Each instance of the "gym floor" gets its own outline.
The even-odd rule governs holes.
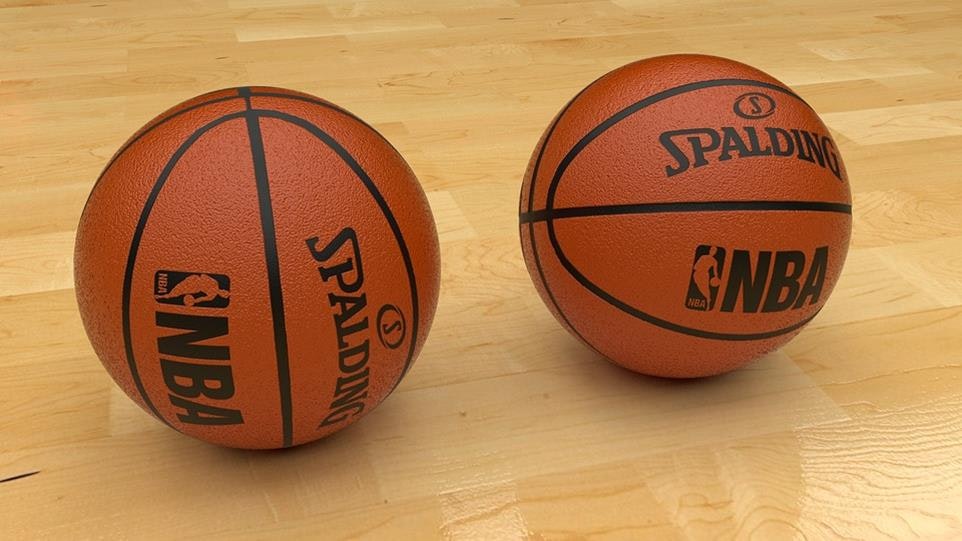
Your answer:
[[[301,1],[297,0],[141,1],[4,0],[0,6],[0,514],[2,539],[487,539],[945,539],[962,537],[962,83],[962,5],[953,0],[855,0],[755,1],[515,0]],[[443,259],[442,292],[435,323],[420,358],[395,393],[361,423],[321,442],[275,453],[224,450],[178,434],[146,415],[109,378],[90,347],[78,315],[71,274],[74,233],[87,193],[107,160],[132,132],[165,108],[207,90],[245,84],[284,86],[327,98],[372,123],[396,145],[422,181],[438,222]],[[525,270],[518,239],[517,196],[529,155],[549,120],[578,90],[605,72],[636,59],[679,51],[723,55],[759,67],[792,87],[821,113],[845,158],[854,195],[854,239],[842,279],[823,312],[785,348],[725,377],[679,382],[634,375],[606,362],[566,333],[542,304]]]

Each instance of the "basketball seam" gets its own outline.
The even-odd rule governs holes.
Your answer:
[[[134,144],[156,128],[172,119],[185,113],[207,105],[240,98],[238,94],[237,96],[226,96],[199,103],[175,112],[163,118],[144,128],[143,131],[127,142],[113,155],[95,181],[82,210],[81,216],[83,216],[91,197],[102,179],[114,163]]]
[[[250,90],[246,87],[239,90],[240,94],[245,97],[247,106],[245,114],[258,197],[259,214],[263,236],[274,337],[275,358],[276,362],[282,423],[282,447],[290,447],[293,443],[293,420],[290,365],[283,294],[270,187],[263,140],[258,117],[250,106]]]
[[[305,130],[333,150],[341,159],[351,169],[366,188],[379,207],[394,235],[408,274],[409,288],[411,292],[412,312],[412,329],[410,345],[404,367],[388,394],[394,390],[406,374],[412,363],[416,347],[420,321],[419,305],[416,278],[411,257],[399,225],[388,205],[373,181],[364,169],[348,150],[329,134],[313,123],[307,120],[285,112],[268,109],[253,109],[252,113],[262,117],[276,118]]]
[[[110,161],[105,167],[104,172],[108,169],[113,162],[131,146],[156,128],[181,115],[205,106],[240,98],[240,95],[228,95],[195,104],[176,111],[166,116],[161,118],[145,127],[142,132],[124,145]],[[213,92],[218,92],[231,89],[223,89]]]
[[[842,203],[814,201],[754,201],[716,201],[694,202],[669,202],[576,207],[568,207],[556,209],[544,209],[520,214],[520,222],[525,223],[570,218],[623,215],[634,215],[668,213],[705,212],[771,212],[775,211],[810,212],[821,212],[851,214],[851,205]]]
[[[377,134],[379,138],[390,144],[390,142],[372,126],[362,119],[349,111],[334,104],[320,99],[294,94],[287,94],[272,92],[252,92],[252,96],[286,99],[305,102],[326,107],[341,113],[358,122]],[[265,110],[274,110],[272,109],[262,109]]]
[[[158,120],[144,128],[143,131],[128,141],[115,153],[104,167],[94,184],[81,212],[82,217],[93,194],[101,180],[117,160],[133,145],[155,129],[175,118],[183,114],[205,106],[235,99],[246,98],[247,104],[250,105],[250,97],[255,96],[285,98],[308,102],[339,112],[361,123],[370,129],[393,149],[396,153],[400,154],[394,146],[380,132],[352,113],[332,103],[297,95],[290,95],[278,93],[252,91],[249,87],[243,87],[247,92],[246,96],[241,94],[241,87],[236,88],[227,88],[209,92],[208,94],[229,90],[237,90],[238,94],[220,97],[196,104],[174,112]]]
[[[162,416],[150,399],[139,374],[133,349],[130,319],[130,300],[134,269],[142,235],[155,202],[174,168],[189,148],[210,130],[224,123],[244,116],[245,112],[237,112],[221,116],[200,127],[184,140],[171,156],[155,182],[144,204],[132,237],[127,259],[122,290],[122,304],[121,309],[122,329],[127,360],[131,375],[137,389],[148,408],[156,417],[169,426],[175,428],[172,423]]]
[[[601,351],[583,336],[579,330],[575,327],[561,308],[554,295],[545,276],[537,247],[534,223],[528,222],[528,235],[532,253],[535,260],[535,266],[542,285],[556,311],[566,326],[585,344],[600,355],[605,356]],[[531,212],[533,208],[535,189],[535,184],[545,150],[552,135],[566,113],[579,97],[595,84],[607,75],[602,75],[575,95],[559,112],[546,133],[538,151],[538,155],[532,170],[530,181],[528,203],[528,211]],[[524,231],[523,226],[519,229]],[[523,214],[519,213],[519,217]]]

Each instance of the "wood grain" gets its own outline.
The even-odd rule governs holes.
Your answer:
[[[6,0],[0,11],[0,539],[536,539],[953,539],[962,537],[962,198],[957,172],[962,171],[962,6],[951,0],[756,2],[619,0],[333,1],[280,0],[138,1]],[[169,105],[210,89],[249,84],[288,86],[328,98],[370,121],[399,148],[423,182],[437,219],[443,254],[442,296],[433,330],[421,357],[397,392],[363,423],[314,445],[270,453],[219,449],[178,435],[145,415],[109,380],[86,341],[72,291],[72,237],[86,195],[107,159],[131,132]],[[674,382],[638,377],[607,363],[566,334],[538,299],[520,256],[516,219],[518,188],[531,150],[551,117],[583,86],[607,71],[637,58],[674,52],[717,53],[756,65],[788,83],[822,113],[846,158],[854,193],[854,234],[846,271],[825,311],[790,345],[733,374],[702,381]]]

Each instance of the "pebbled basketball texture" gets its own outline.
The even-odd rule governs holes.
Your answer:
[[[821,310],[837,280],[847,252],[851,228],[851,198],[847,175],[835,142],[815,111],[788,87],[762,71],[731,60],[703,55],[671,55],[635,62],[608,73],[579,93],[553,120],[536,147],[526,173],[520,196],[520,234],[525,261],[539,294],[553,314],[572,334],[615,363],[645,374],[680,378],[712,375],[732,370],[786,343]]]
[[[180,432],[217,444],[243,448],[280,448],[312,441],[348,426],[375,408],[398,384],[420,351],[433,318],[439,290],[439,245],[431,212],[418,181],[398,152],[375,130],[351,114],[319,98],[277,87],[230,88],[198,96],[166,111],[138,131],[111,159],[92,190],[78,226],[75,253],[76,294],[83,322],[95,351],[116,383],[143,409]]]

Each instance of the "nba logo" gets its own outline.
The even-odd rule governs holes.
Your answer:
[[[692,266],[686,302],[686,307],[692,310],[709,311],[714,308],[721,283],[721,276],[726,256],[726,250],[722,247],[710,245],[699,245],[696,249]]]
[[[230,282],[228,276],[220,274],[206,273],[196,273],[163,270],[156,272],[154,282],[154,296],[156,301],[163,304],[218,308],[225,308],[229,305],[230,289]]]

